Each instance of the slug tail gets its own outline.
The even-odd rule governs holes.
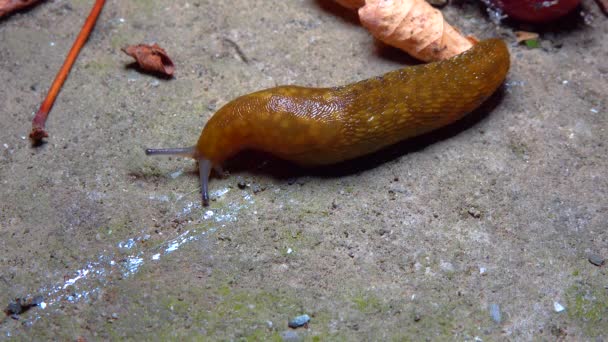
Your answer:
[[[193,157],[194,155],[195,148],[196,147],[192,146],[191,147],[177,148],[168,148],[150,149],[146,149],[145,151],[146,155],[176,155],[188,157]]]
[[[203,158],[198,160],[199,166],[199,171],[201,187],[201,193],[203,206],[209,206],[209,198],[208,185],[210,173],[213,166],[211,161]]]

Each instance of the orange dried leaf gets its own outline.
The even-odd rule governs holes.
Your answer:
[[[132,45],[121,49],[121,50],[135,59],[142,70],[153,72],[157,72],[169,76],[173,75],[175,68],[173,63],[167,54],[166,51],[156,44],[150,45],[141,44],[137,45]]]
[[[4,16],[10,13],[24,8],[34,4],[40,1],[41,0],[0,0],[0,17]]]
[[[450,58],[470,48],[477,42],[477,38],[463,36],[460,32],[445,21],[441,12],[433,7],[424,0],[335,0],[344,7],[357,9],[361,23],[365,27],[378,39],[388,44],[401,49],[417,59],[427,62],[436,61]]]
[[[419,60],[430,62],[449,58],[469,49],[472,45],[471,40],[466,38],[444,20],[442,13],[430,5],[424,0],[366,0],[365,5],[358,10],[359,15],[362,25],[368,29],[376,38],[390,45],[400,48]]]

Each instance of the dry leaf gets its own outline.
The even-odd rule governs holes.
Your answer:
[[[441,11],[434,8],[424,0],[366,0],[365,5],[358,10],[359,17],[362,25],[368,29],[376,38],[388,44],[401,49],[419,60],[429,62],[447,59],[471,48],[475,39],[465,37],[455,28],[445,21]]]
[[[165,51],[165,50],[156,44],[152,45],[138,44],[140,45],[132,45],[121,49],[122,51],[136,59],[139,66],[146,71],[157,72],[168,76],[172,76],[175,68],[173,63]]]
[[[14,11],[19,10],[34,4],[40,1],[41,0],[0,0],[0,17],[4,16]]]
[[[539,35],[539,34],[534,32],[520,31],[516,31],[514,32],[515,34],[517,43],[522,43],[520,42],[536,39],[538,39]]]

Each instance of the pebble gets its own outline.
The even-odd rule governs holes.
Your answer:
[[[596,254],[589,254],[588,257],[589,262],[594,265],[600,267],[605,263],[605,259],[600,256]]]
[[[476,208],[472,207],[468,209],[469,216],[470,215],[475,218],[480,218],[481,216],[481,212]]]
[[[288,341],[293,342],[302,340],[302,339],[296,331],[291,330],[288,330],[281,332],[281,334],[280,334],[283,341]]]
[[[43,296],[39,295],[37,295],[31,300],[32,305],[39,305],[44,302],[44,300]]]
[[[558,302],[554,302],[553,304],[555,312],[559,313],[560,312],[561,312],[565,310],[565,307]]]
[[[237,179],[237,185],[239,189],[244,189],[248,187],[248,185],[243,178],[239,177]]]
[[[6,310],[8,314],[12,314],[16,315],[20,314],[23,310],[23,309],[19,300],[10,302]]]
[[[489,308],[490,314],[493,320],[497,323],[501,323],[502,318],[499,305],[494,303],[489,304]]]
[[[298,328],[300,327],[308,324],[310,320],[310,316],[306,314],[302,315],[301,315],[294,318],[288,322],[288,326],[293,329]]]
[[[256,194],[260,192],[262,192],[266,190],[268,188],[264,185],[254,185],[253,188],[253,193]]]

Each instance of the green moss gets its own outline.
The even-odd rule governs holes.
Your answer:
[[[385,310],[385,305],[383,305],[380,299],[373,294],[368,293],[366,294],[359,294],[352,298],[352,302],[355,304],[355,308],[359,311],[363,313],[377,313]]]
[[[221,285],[217,290],[218,294],[220,294],[222,296],[227,296],[231,293],[230,288],[228,285]]]
[[[117,50],[126,46],[130,43],[130,38],[124,35],[119,34],[115,34],[111,37],[110,42],[111,46],[113,50]]]
[[[520,158],[524,158],[528,153],[529,148],[528,147],[525,143],[521,142],[517,141],[519,142],[513,142],[510,144],[510,148],[513,153],[518,157]]]
[[[108,58],[104,58],[100,59],[87,61],[85,65],[84,63],[84,68],[89,72],[93,72],[99,74],[104,73],[111,69],[113,69],[116,67],[112,61]]]
[[[608,292],[599,284],[592,285],[588,283],[577,282],[566,291],[566,305],[569,318],[576,321],[587,335],[593,337],[601,335],[608,334]]]

